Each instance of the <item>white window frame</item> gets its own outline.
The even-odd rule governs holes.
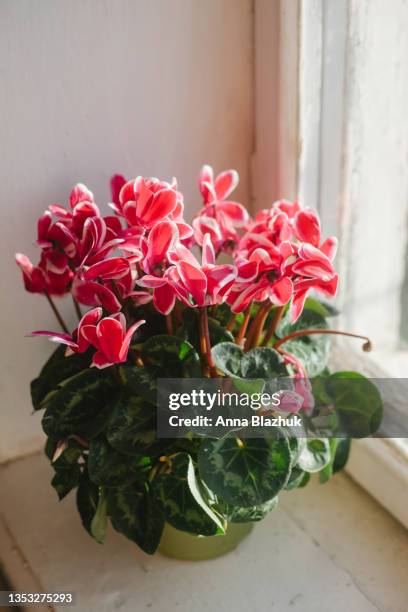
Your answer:
[[[355,300],[356,287],[348,287],[350,258],[358,255],[352,244],[351,219],[361,213],[351,209],[353,190],[350,154],[356,146],[345,119],[346,107],[353,93],[350,89],[353,80],[347,78],[352,67],[352,57],[362,24],[361,5],[351,0],[338,0],[331,2],[315,0],[255,0],[255,149],[253,161],[253,198],[255,210],[265,207],[278,198],[298,198],[319,210],[326,234],[340,235],[341,249],[337,263],[347,291],[342,297],[342,303]],[[408,440],[372,439],[354,442],[347,472],[408,528],[408,506],[405,498],[408,481]],[[401,376],[401,361],[406,355],[393,352],[394,363],[398,362],[399,370],[387,371],[379,365],[383,360],[384,352],[374,352],[374,359],[365,359],[364,369],[361,355],[339,342],[334,359],[339,363],[338,369],[355,369],[373,377]],[[390,282],[392,287],[402,284],[404,242],[395,246],[394,224],[406,226],[406,211],[400,208],[392,213],[394,218],[386,225],[392,244],[394,259]],[[398,311],[398,292],[389,290],[380,307],[391,312]],[[354,318],[347,316],[340,317],[339,325],[348,329]],[[395,341],[399,330],[396,325],[386,333]]]

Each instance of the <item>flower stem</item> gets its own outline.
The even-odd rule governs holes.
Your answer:
[[[272,306],[268,299],[265,303],[261,304],[256,316],[252,323],[245,345],[245,351],[247,351],[254,347],[258,346],[260,336],[265,322],[270,310]]]
[[[82,313],[79,304],[73,296],[72,298],[75,310],[77,316],[79,321],[82,319]]]
[[[173,322],[171,313],[170,313],[165,316],[166,322],[166,326],[167,334],[170,335],[174,335],[174,333]]]
[[[216,371],[211,352],[211,347],[209,331],[208,322],[208,316],[207,307],[203,307],[199,309],[200,325],[200,347],[202,352],[205,356],[206,360],[210,373],[210,377],[217,377]]]
[[[236,344],[240,346],[242,345],[244,340],[247,328],[249,323],[250,317],[250,307],[249,305],[245,312],[244,319],[244,320],[241,326],[239,333],[236,338]]]
[[[233,312],[227,324],[226,328],[229,332],[230,331],[233,329],[235,323],[236,317],[237,315],[234,313]]]
[[[292,339],[305,336],[316,334],[327,334],[340,335],[350,337],[358,338],[365,341],[362,346],[362,350],[368,352],[372,350],[372,344],[369,338],[364,336],[359,335],[348,332],[341,331],[328,329],[305,329],[293,332],[289,334],[285,337],[279,340],[275,343],[274,348],[277,349],[283,344]]]
[[[44,294],[48,301],[60,326],[65,333],[69,333],[69,331],[64,321],[55,304],[48,292],[44,292]]]
[[[277,308],[275,314],[264,337],[262,345],[266,347],[268,343],[272,337],[275,333],[278,326],[282,318],[285,309],[285,305]]]

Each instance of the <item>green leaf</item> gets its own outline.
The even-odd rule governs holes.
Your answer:
[[[333,463],[333,474],[334,474],[343,469],[346,465],[349,457],[351,445],[351,439],[347,438],[340,438],[342,439],[337,439],[338,441]]]
[[[43,367],[38,377],[31,382],[31,393],[32,403],[35,410],[41,409],[43,401],[49,393],[57,388],[59,384],[77,374],[81,371],[88,368],[90,363],[90,357],[89,353],[77,354],[65,357],[66,346],[60,345],[52,354]]]
[[[249,507],[260,505],[275,497],[286,484],[291,472],[291,453],[288,441],[285,437],[278,439],[252,439],[242,440],[234,438],[226,438],[218,440],[208,439],[203,442],[198,455],[199,474],[206,484],[221,500],[235,506]]]
[[[304,309],[306,310],[313,311],[325,318],[338,315],[339,311],[332,305],[326,301],[320,299],[318,300],[314,298],[308,297],[305,302]]]
[[[78,464],[74,464],[71,468],[67,469],[63,469],[57,470],[51,482],[51,484],[56,491],[60,500],[61,500],[72,490],[78,486],[80,478],[80,468]]]
[[[162,378],[171,377],[177,378],[188,377],[201,377],[201,368],[199,356],[190,343],[176,336],[166,335],[158,335],[150,338],[143,344],[142,351],[142,360],[149,366],[153,366],[157,368]]]
[[[197,313],[195,309],[189,309],[183,313],[182,326],[177,331],[177,336],[189,341],[198,353],[200,352],[200,346],[199,325]],[[212,347],[221,342],[233,342],[234,338],[233,334],[225,328],[226,327],[215,318],[208,316],[208,323],[209,333],[210,339],[210,343]]]
[[[250,507],[235,507],[226,505],[224,511],[228,522],[235,523],[257,522],[263,519],[271,512],[277,508],[278,502],[278,497],[275,497],[261,505]]]
[[[351,440],[346,438],[331,438],[329,442],[330,446],[330,461],[326,467],[319,473],[319,480],[322,484],[326,482],[337,472],[344,468],[347,462],[351,444]]]
[[[154,405],[156,404],[157,388],[157,372],[150,368],[131,365],[120,366],[120,372],[126,384],[131,392]]]
[[[157,438],[155,422],[155,406],[144,401],[141,397],[132,395],[125,390],[120,397],[116,405],[106,433],[109,444],[116,450],[129,455],[139,455],[149,451],[150,448],[157,442]]]
[[[286,351],[292,354],[300,360],[305,368],[310,378],[317,376],[325,369],[329,357],[330,341],[328,335],[324,334],[320,335],[316,334],[314,335],[306,336],[287,341],[283,346]],[[277,331],[277,335],[281,338],[286,336],[292,332],[313,328],[327,329],[328,327],[324,317],[316,311],[305,309],[297,322],[293,325],[287,315],[282,322]]]
[[[64,498],[70,491],[78,486],[81,472],[78,462],[83,450],[76,441],[70,440],[64,444],[65,448],[57,458],[56,460],[52,461],[52,466],[55,471],[55,474],[51,482],[52,485],[56,491],[60,500]],[[56,443],[53,453],[50,457],[50,460],[52,460],[57,449]]]
[[[302,470],[309,473],[313,473],[321,471],[330,461],[330,452],[329,441],[324,438],[312,438],[308,439],[304,439],[301,452],[300,453],[297,462],[298,467]]]
[[[292,490],[296,488],[301,488],[305,486],[309,482],[310,478],[310,473],[306,472],[295,466],[293,466],[291,474],[289,480],[285,487],[286,490]]]
[[[105,540],[106,536],[107,524],[107,502],[106,497],[103,491],[101,491],[99,497],[98,504],[94,515],[91,522],[90,529],[91,534],[97,542],[103,544]]]
[[[255,348],[246,353],[243,353],[241,364],[241,373],[244,378],[261,378],[265,380],[287,375],[288,373],[282,357],[273,348],[261,347],[259,348]]]
[[[237,345],[231,342],[224,342],[217,345],[212,348],[212,356],[216,367],[225,374],[233,377],[236,376],[241,377],[241,361],[244,353],[242,349]]]
[[[150,461],[149,456],[129,457],[120,453],[111,447],[105,439],[98,438],[91,441],[89,449],[88,468],[90,478],[96,485],[103,485],[107,487],[128,486],[138,480],[144,480],[150,468]]]
[[[201,488],[197,479],[192,459],[187,453],[178,453],[169,458],[164,472],[159,475],[154,482],[154,488],[155,494],[165,516],[166,521],[177,529],[195,534],[208,536],[225,533],[225,526],[221,518],[210,506],[204,498],[205,489]]]
[[[164,517],[157,504],[146,487],[139,488],[133,486],[127,488],[109,489],[107,493],[108,505],[108,512],[114,529],[123,534],[129,539],[135,542],[142,550],[148,554],[153,554],[156,550],[160,540],[164,526]]]
[[[326,388],[335,406],[343,430],[348,436],[357,438],[368,437],[377,431],[381,423],[383,411],[382,400],[380,393],[376,386],[369,380],[360,374],[355,372],[342,371],[329,376],[326,382]]]
[[[57,441],[75,434],[89,440],[99,434],[106,427],[111,409],[111,401],[116,391],[113,379],[106,370],[88,369],[72,378],[50,397],[47,403],[47,408],[42,420],[42,426],[45,433],[50,437]]]
[[[76,499],[77,503],[77,507],[80,515],[82,524],[88,533],[92,536],[91,528],[91,524],[97,509],[99,498],[99,487],[90,480],[86,469],[81,476],[77,491],[77,495]]]

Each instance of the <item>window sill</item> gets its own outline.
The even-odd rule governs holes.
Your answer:
[[[279,610],[300,609],[304,612],[318,610],[371,612],[388,609],[397,612],[405,610],[406,578],[408,567],[406,533],[400,525],[346,476],[341,473],[324,486],[314,481],[305,489],[283,494],[278,509],[256,527],[252,534],[231,554],[210,562],[178,562],[159,555],[149,557],[138,550],[136,546],[111,530],[104,546],[98,545],[82,530],[72,494],[60,504],[50,486],[51,469],[43,455],[36,455],[0,466],[0,488],[2,495],[0,530],[0,561],[15,590],[71,590],[76,592],[78,612],[106,612],[117,609],[127,612],[146,609],[188,612],[192,609],[228,611],[233,607],[237,611],[275,609]]]

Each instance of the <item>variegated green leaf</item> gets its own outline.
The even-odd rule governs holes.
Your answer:
[[[225,374],[233,377],[236,376],[241,377],[241,361],[243,357],[243,350],[237,345],[232,342],[223,342],[218,344],[212,348],[212,356],[216,367]]]
[[[107,490],[108,507],[108,511],[113,527],[118,531],[134,542],[145,552],[152,555],[156,550],[160,540],[164,525],[164,518],[162,513],[157,504],[145,486],[141,487],[131,486],[132,487],[111,489]]]
[[[305,486],[308,482],[310,478],[310,474],[302,470],[299,467],[295,466],[292,469],[290,477],[285,487],[286,490],[292,490],[296,488],[300,488]]]
[[[264,518],[278,506],[278,496],[260,505],[249,507],[235,507],[226,505],[224,511],[228,522],[237,523],[258,522]]]
[[[120,366],[120,371],[127,387],[129,388],[130,392],[141,397],[146,401],[154,405],[156,404],[157,388],[157,372],[150,368],[132,365]]]
[[[61,500],[72,490],[78,486],[80,477],[80,469],[78,464],[75,464],[69,468],[57,470],[51,482],[51,484],[57,493],[60,500]]]
[[[54,393],[47,403],[47,408],[42,420],[42,426],[45,433],[56,441],[66,438],[70,435],[77,435],[87,439],[93,438],[101,432],[107,424],[111,409],[111,401],[116,391],[113,379],[108,371],[102,371],[94,369],[88,369],[73,377]]]
[[[302,439],[302,447],[297,462],[297,466],[302,470],[309,473],[313,473],[318,472],[324,468],[330,461],[330,451],[329,440],[325,438],[312,438],[308,439]]]
[[[76,499],[77,503],[77,507],[81,518],[82,525],[91,536],[91,526],[98,504],[100,494],[99,487],[90,480],[87,470],[85,469],[80,478],[79,486],[78,486]]]
[[[165,516],[166,521],[175,528],[195,534],[208,536],[225,533],[225,527],[221,517],[210,507],[205,498],[205,488],[201,489],[197,479],[193,462],[190,456],[186,453],[178,453],[169,458],[164,470],[154,481],[154,488],[155,494]]]
[[[110,420],[106,435],[110,445],[118,451],[131,455],[139,455],[148,451],[157,441],[155,421],[155,407],[145,401],[139,396],[132,395],[125,390],[120,397],[116,405],[111,419]]]
[[[248,507],[260,505],[275,497],[286,484],[290,475],[292,458],[288,441],[285,437],[277,439],[248,439],[226,438],[218,440],[212,439],[205,440],[200,449],[198,457],[198,464],[200,476],[211,490],[223,501],[234,506]]]
[[[169,377],[179,378],[187,376],[190,377],[197,377],[201,376],[201,369],[199,356],[191,344],[185,340],[176,336],[164,335],[157,335],[150,338],[143,344],[142,351],[142,360],[149,366],[157,367],[162,378]]]
[[[107,441],[102,438],[98,438],[91,441],[89,449],[88,465],[89,477],[95,484],[110,487],[127,486],[138,480],[143,481],[150,467],[150,460],[148,456],[128,457],[120,453],[109,445]]]
[[[278,376],[283,376],[287,375],[287,370],[282,357],[274,349],[265,347],[259,347],[244,353],[241,362],[241,373],[244,378],[261,378],[265,380],[274,378]]]
[[[105,540],[106,536],[107,524],[107,502],[105,494],[101,489],[96,510],[91,522],[90,529],[91,534],[98,543],[103,544]]]
[[[72,440],[61,442],[59,447],[55,445],[52,456],[50,457],[55,474],[51,482],[52,485],[56,491],[60,500],[64,498],[70,491],[78,486],[81,472],[78,461],[81,456],[83,449],[76,441]]]
[[[351,440],[347,438],[330,438],[329,442],[330,448],[330,461],[319,474],[319,479],[321,483],[325,483],[338,471],[344,468],[347,462],[351,444]]]
[[[31,382],[31,395],[33,406],[35,410],[41,409],[44,398],[52,391],[56,389],[61,382],[70,378],[83,370],[88,368],[90,363],[90,353],[76,354],[67,357],[65,356],[66,346],[60,345],[52,354],[43,367],[38,377]]]

